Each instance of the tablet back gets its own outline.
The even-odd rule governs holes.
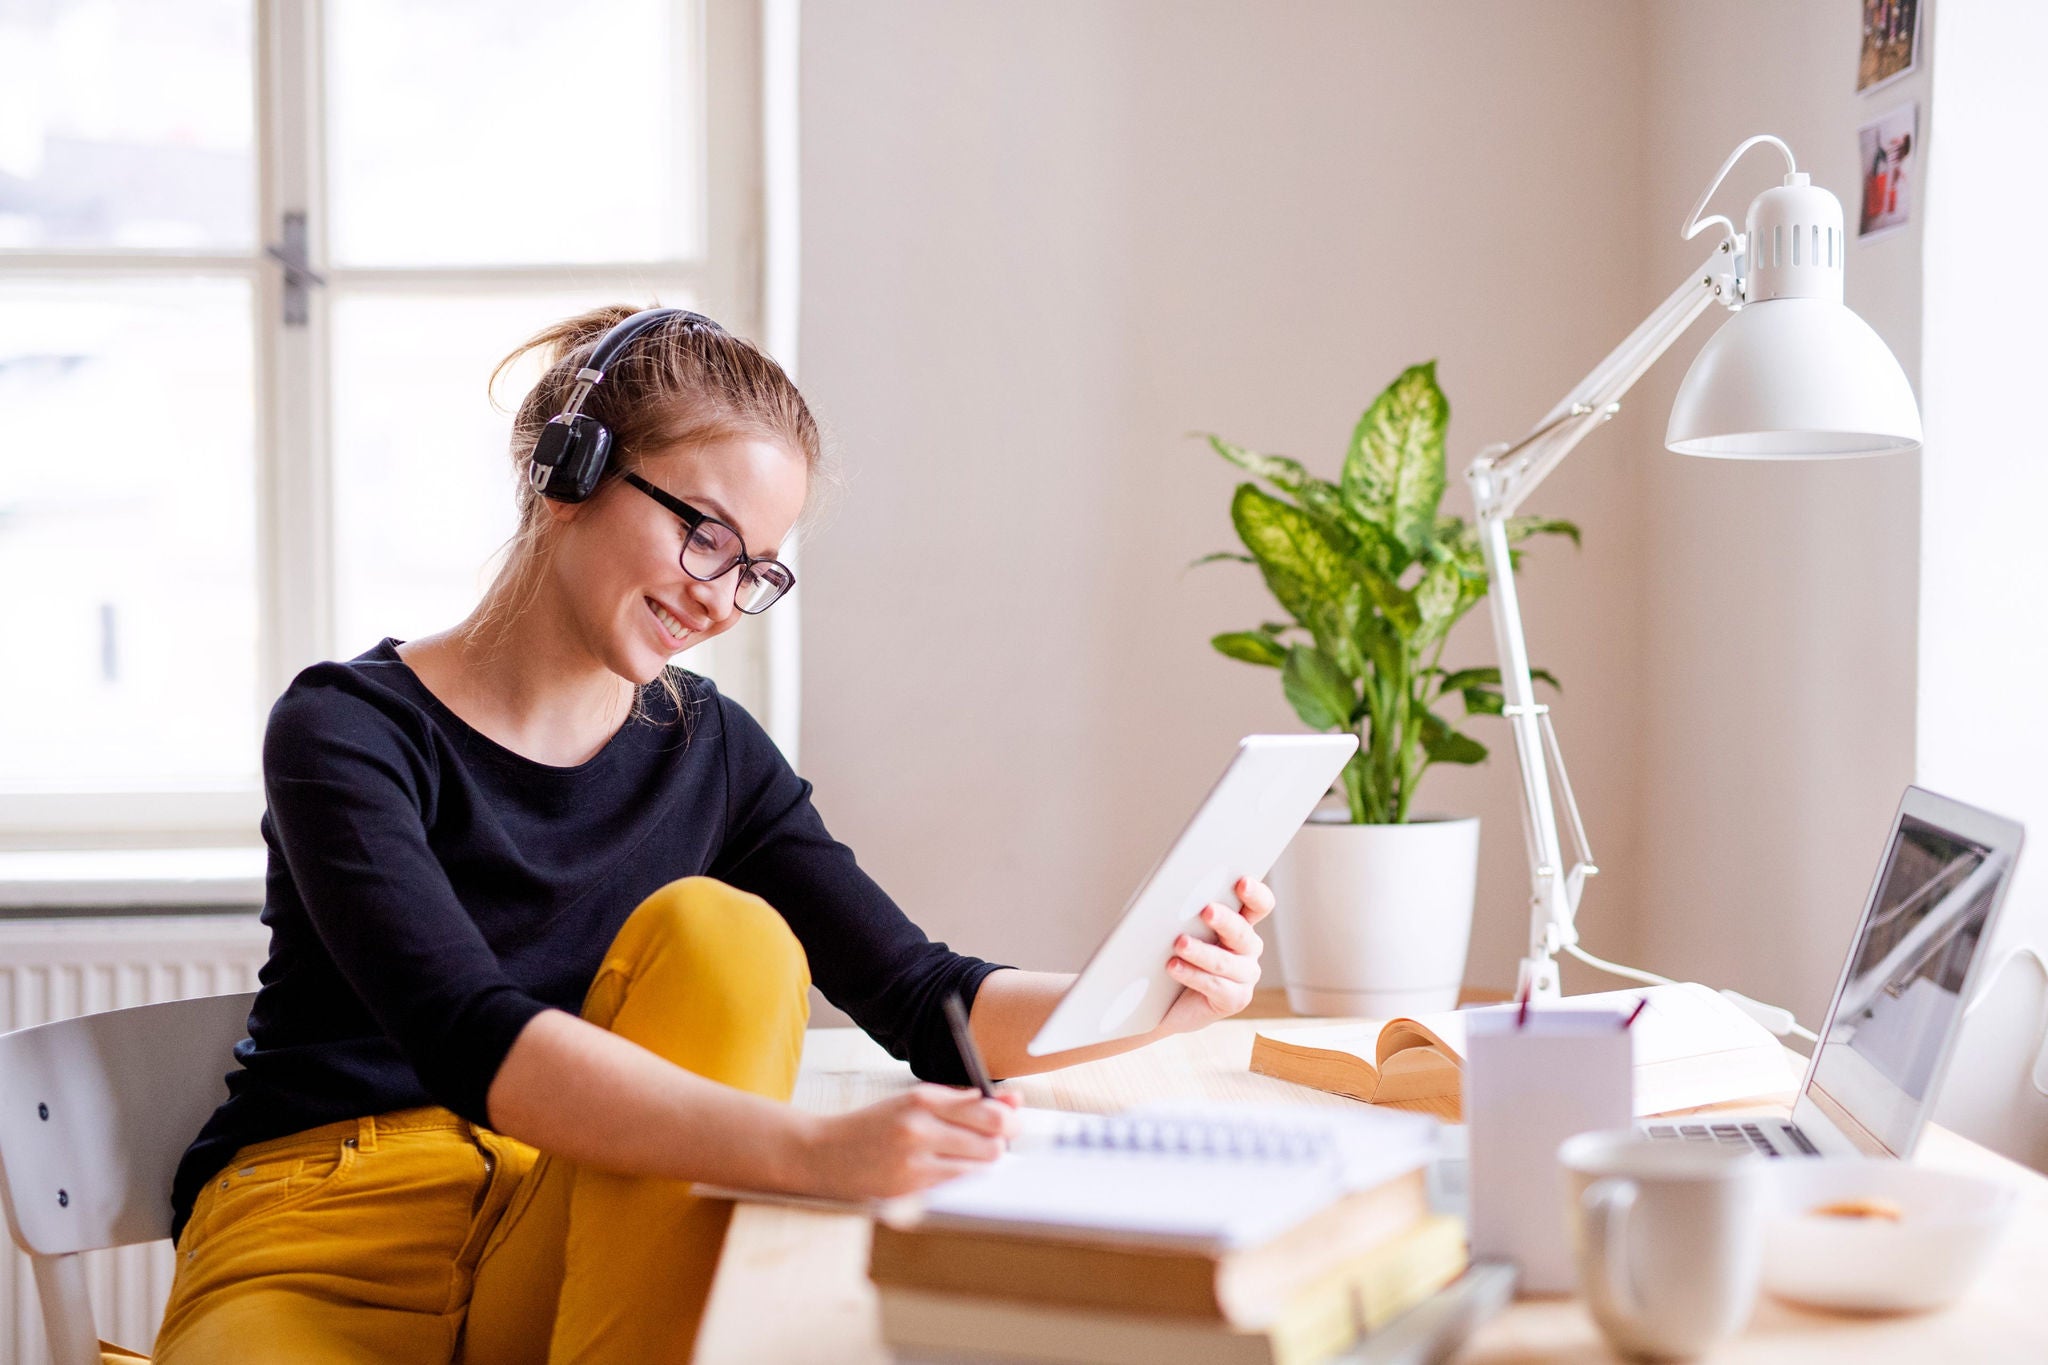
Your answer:
[[[1263,878],[1338,776],[1359,743],[1353,734],[1329,735],[1251,735],[1242,740],[1231,764],[1129,903],[1120,919],[1028,1046],[1035,1056],[1148,1032],[1159,1024],[1182,988],[1164,969],[1181,932],[1213,943],[1215,936],[1197,917],[1212,900],[1236,907],[1235,884],[1240,877]]]

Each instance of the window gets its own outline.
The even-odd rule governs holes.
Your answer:
[[[252,839],[259,809],[258,746],[267,706],[301,666],[454,624],[473,606],[514,523],[508,412],[535,376],[531,367],[485,392],[496,360],[549,321],[604,301],[696,306],[757,337],[764,320],[760,4],[750,0],[439,0],[428,6],[389,0],[66,0],[0,7],[0,404],[9,428],[0,473],[0,842]],[[766,700],[771,645],[788,631],[738,631],[684,660],[750,703]]]

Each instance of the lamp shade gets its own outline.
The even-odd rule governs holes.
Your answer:
[[[1913,450],[1921,444],[1922,428],[1916,402],[1901,366],[1875,331],[1844,304],[1821,298],[1783,297],[1749,305],[1731,316],[1703,346],[1681,384],[1667,425],[1666,446],[1677,453],[1735,458],[1803,458],[1856,456]]]
[[[1666,446],[1682,454],[1757,459],[1843,457],[1916,450],[1923,431],[1916,403],[1902,368],[1875,331],[1843,303],[1847,241],[1840,202],[1796,170],[1751,202],[1742,243],[1742,307],[1706,342],[1680,385],[1667,426]]]

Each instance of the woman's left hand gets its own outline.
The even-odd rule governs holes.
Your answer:
[[[1244,877],[1234,888],[1243,908],[1239,911],[1214,902],[1202,909],[1201,919],[1218,937],[1213,945],[1183,934],[1174,943],[1174,955],[1167,964],[1168,974],[1185,988],[1171,1006],[1159,1029],[1163,1033],[1189,1032],[1240,1012],[1251,1002],[1260,974],[1259,959],[1265,946],[1252,927],[1274,910],[1275,896],[1264,882]]]

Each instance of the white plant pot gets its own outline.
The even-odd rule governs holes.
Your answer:
[[[1276,926],[1290,1009],[1299,1014],[1386,1018],[1455,1008],[1465,966],[1475,902],[1480,821],[1473,817],[1418,821],[1403,825],[1361,825],[1311,820],[1295,836],[1275,870]]]

